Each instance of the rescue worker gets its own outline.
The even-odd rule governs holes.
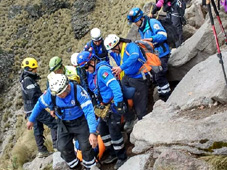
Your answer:
[[[96,130],[97,124],[92,103],[86,91],[79,85],[73,82],[69,82],[67,76],[63,74],[59,74],[51,73],[48,77],[49,82],[50,86],[47,90],[38,100],[27,123],[27,128],[30,129],[32,128],[34,121],[39,112],[50,105],[55,105],[55,111],[51,111],[52,116],[58,116],[58,134],[57,149],[61,152],[61,156],[66,162],[68,166],[72,169],[79,169],[81,165],[75,154],[74,149],[73,139],[78,139],[82,152],[83,160],[83,164],[86,169],[98,169],[96,165],[93,148],[91,147],[95,148],[97,144]],[[55,94],[55,97],[51,96]]]
[[[170,19],[172,22],[174,26],[176,26],[179,37],[178,41],[176,43],[176,47],[178,47],[182,44],[183,40],[183,26],[181,26],[186,24],[186,21],[184,17],[185,7],[186,9],[186,4],[185,0],[159,0],[155,1],[157,2],[154,6],[152,12],[151,10],[151,14],[149,16],[152,18],[156,13],[158,11],[163,7],[163,11],[168,13],[166,17]]]
[[[133,42],[128,41],[122,38],[120,38],[116,35],[114,34],[110,34],[105,38],[104,43],[105,45],[107,50],[110,50],[117,55],[114,58],[116,62],[119,66],[111,68],[113,72],[117,77],[123,70],[125,75],[124,76],[121,81],[122,85],[122,86],[129,87],[134,87],[135,91],[133,96],[133,100],[134,106],[136,113],[138,119],[141,120],[147,113],[146,109],[148,100],[148,79],[143,79],[143,76],[139,70],[143,64],[143,63],[138,60],[146,61],[138,45]],[[129,112],[125,114],[125,118],[126,122],[124,128],[127,131],[131,131],[129,130],[133,128],[134,124],[135,114],[134,116],[133,114]],[[122,64],[119,65],[119,61],[122,60]]]
[[[24,110],[26,114],[26,119],[29,117],[38,99],[42,94],[40,87],[37,82],[40,78],[37,74],[38,63],[37,63],[36,59],[32,58],[25,58],[22,62],[21,66],[23,70],[21,76],[20,75],[20,80],[22,92],[22,96],[24,103]],[[44,139],[45,139],[43,135],[44,128],[43,124],[47,125],[51,130],[51,134],[53,143],[53,148],[56,148],[57,132],[57,123],[55,119],[45,110],[41,110],[41,112],[34,121],[34,134],[36,143],[38,148],[38,152],[37,156],[41,158],[41,157],[45,157],[49,155],[50,154],[47,149],[47,148],[44,144]]]
[[[169,83],[166,77],[166,73],[168,69],[168,62],[170,55],[170,50],[168,45],[165,41],[167,40],[167,34],[165,30],[159,21],[153,18],[149,18],[148,16],[144,15],[143,11],[139,8],[132,8],[129,13],[127,17],[129,22],[134,23],[138,28],[139,26],[139,31],[142,40],[149,41],[153,43],[156,51],[161,61],[162,71],[156,74],[155,73],[154,79],[157,84],[158,93],[161,100],[166,101],[169,97],[171,93],[171,91]]]
[[[49,62],[49,68],[51,73],[52,71],[57,74],[65,74],[68,78],[70,81],[74,81],[81,85],[87,92],[87,88],[86,79],[85,81],[86,76],[82,73],[84,73],[80,68],[76,68],[72,66],[64,66],[62,62],[62,58],[58,57],[59,56],[55,56],[51,58]]]
[[[105,112],[106,116],[100,117],[99,126],[99,131],[102,139],[106,148],[109,152],[109,157],[103,162],[107,164],[111,163],[117,159],[114,169],[118,169],[122,165],[124,164],[127,158],[124,142],[121,132],[121,117],[124,113],[126,108],[123,101],[123,97],[120,85],[113,74],[112,75],[111,66],[105,61],[99,62],[94,54],[90,53],[86,51],[82,51],[78,56],[77,62],[80,67],[84,67],[88,72],[93,73],[92,81],[93,81],[95,86],[94,91],[97,95],[103,110],[105,110],[107,106],[111,109]]]
[[[102,38],[101,34],[101,30],[97,28],[94,28],[90,31],[91,39],[86,45],[85,44],[84,51],[88,51],[96,55],[100,60],[109,62],[108,52],[105,47],[104,44],[103,38]]]
[[[83,85],[83,87],[85,86],[85,90],[87,91],[91,98],[93,106],[94,105],[98,104],[97,103],[97,100],[95,94],[90,89],[88,85],[89,83],[87,77],[92,76],[92,74],[88,72],[87,73],[85,69],[80,67],[79,65],[78,67],[77,61],[77,57],[79,53],[74,53],[71,57],[71,63],[75,68],[76,66],[76,69],[79,75],[82,75],[79,77],[81,77],[85,85]]]

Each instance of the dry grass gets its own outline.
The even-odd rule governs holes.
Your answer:
[[[214,169],[212,170],[226,170],[227,168],[227,157],[225,156],[217,156],[214,155],[210,156],[205,156],[200,159],[202,159],[206,161],[212,165],[213,165]]]

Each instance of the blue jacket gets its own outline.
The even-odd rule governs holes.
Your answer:
[[[94,54],[103,61],[105,61],[109,62],[108,52],[105,47],[104,44],[103,38],[102,41],[100,45],[98,46],[95,45],[92,40],[87,43],[84,48],[84,51],[89,51],[93,54]]]
[[[124,71],[126,75],[132,78],[141,78],[142,76],[140,72],[139,74],[139,70],[143,64],[137,59],[142,59],[144,62],[145,60],[141,51],[140,50],[139,46],[133,42],[129,43],[127,43],[125,49],[123,56],[123,61],[121,65],[120,66],[121,55],[112,52],[111,55],[114,59],[117,65]]]
[[[117,103],[123,101],[123,96],[119,82],[118,82],[113,74],[112,75],[111,67],[107,62],[103,61],[102,61],[96,65],[96,69],[94,73],[93,74],[93,80],[97,90],[96,93],[99,92],[102,98],[102,102],[104,103],[108,103],[113,99],[115,106],[117,106]],[[99,95],[98,93],[97,95]]]
[[[86,119],[87,120],[90,133],[95,133],[96,131],[97,123],[94,112],[93,106],[90,99],[89,95],[87,93],[81,86],[77,85],[77,101],[79,102],[75,107],[71,107],[74,106],[75,104],[74,91],[74,86],[72,82],[70,82],[71,90],[69,94],[64,98],[60,98],[56,95],[56,105],[61,108],[62,114],[63,112],[64,117],[61,116],[56,114],[58,118],[62,119],[63,120],[72,120],[76,119],[80,117],[84,114]],[[52,101],[50,89],[48,88],[46,92],[39,98],[29,118],[29,121],[34,122],[39,113],[50,105],[52,104]],[[63,108],[65,107],[69,107],[71,108]]]
[[[141,36],[141,39],[150,38],[154,39],[153,40],[152,43],[154,44],[156,52],[157,50],[159,57],[159,58],[163,57],[169,54],[170,52],[169,46],[168,45],[165,41],[167,40],[167,35],[166,31],[158,20],[153,18],[148,18],[146,15],[144,18],[145,20],[143,25],[139,28],[139,32]]]

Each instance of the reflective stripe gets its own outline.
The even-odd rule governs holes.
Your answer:
[[[139,53],[135,53],[135,52],[130,55],[134,55],[133,54],[139,55]]]
[[[77,158],[73,160],[74,161],[68,162],[67,163],[71,169],[72,168],[73,168],[77,166],[79,161],[78,160]]]
[[[111,142],[109,140],[108,142],[104,142],[104,145],[107,147],[111,145]]]
[[[89,105],[90,104],[92,104],[91,101],[86,101],[85,103],[81,104],[81,108],[83,108]]]
[[[157,89],[158,89],[158,93],[164,94],[170,92],[171,90],[169,86],[169,83],[161,87],[158,86]]]
[[[26,88],[29,89],[34,89],[35,87],[35,85],[33,84],[28,85]]]
[[[95,165],[96,165],[95,158],[92,159],[94,160],[89,161],[85,161],[83,158],[83,163],[86,168],[90,168]]]
[[[114,150],[122,150],[120,149],[124,148],[124,144],[120,145],[122,146],[117,146],[113,145]]]
[[[25,111],[26,114],[29,113],[33,112],[32,111],[32,110],[28,111]]]
[[[112,144],[119,144],[123,142],[123,137],[118,140],[116,141],[111,140]]]
[[[106,140],[111,138],[111,136],[109,135],[104,136],[100,137],[103,139],[101,140]]]
[[[106,84],[107,87],[111,81],[112,83],[112,81],[117,79],[116,78],[113,78],[109,80]]]
[[[43,96],[42,94],[41,98],[41,102],[47,107],[48,107],[48,104],[44,101]]]
[[[166,36],[164,37],[167,37],[167,33],[165,32],[161,32],[163,31],[156,33],[159,34]]]

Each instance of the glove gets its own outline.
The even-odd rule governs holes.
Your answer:
[[[118,101],[117,106],[116,108],[118,113],[121,114],[125,114],[126,110],[126,106],[124,102],[122,101],[123,102],[119,102]]]

